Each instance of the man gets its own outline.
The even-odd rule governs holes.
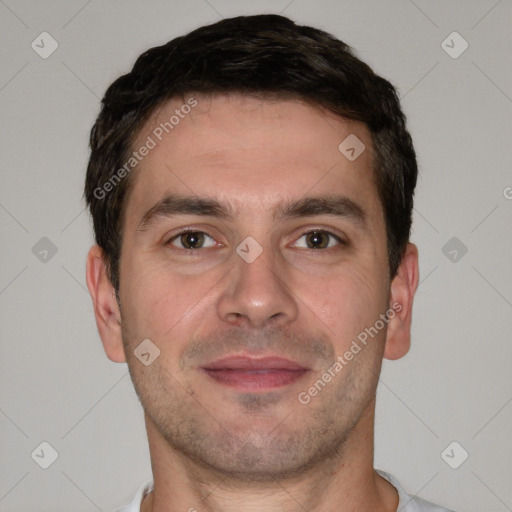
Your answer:
[[[409,239],[417,167],[414,149],[393,87],[354,56],[348,46],[328,34],[273,14],[226,19],[141,54],[132,71],[110,85],[91,133],[91,154],[84,193],[92,215],[97,245],[90,249],[87,261],[87,283],[92,296],[98,328],[106,354],[114,362],[126,362],[144,411],[154,479],[142,486],[125,512],[228,511],[444,511],[448,510],[407,495],[393,476],[373,468],[373,434],[376,389],[383,357],[397,360],[409,350],[413,298],[418,282],[418,253]]]

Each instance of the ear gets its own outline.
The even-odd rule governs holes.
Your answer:
[[[391,282],[389,309],[395,313],[389,315],[390,320],[388,324],[384,354],[385,358],[392,360],[398,359],[404,356],[408,351],[410,347],[410,333],[412,317],[412,308],[414,295],[417,289],[419,276],[418,257],[418,250],[415,244],[408,243],[404,254],[396,275]]]
[[[126,359],[122,342],[121,317],[119,307],[115,295],[115,291],[108,277],[102,250],[97,244],[90,249],[87,257],[86,272],[86,277],[87,285],[93,301],[94,311],[98,331],[101,338],[104,350],[109,359],[115,362],[126,362]]]

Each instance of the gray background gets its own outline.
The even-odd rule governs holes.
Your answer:
[[[512,511],[512,382],[511,378],[512,248],[512,198],[511,146],[512,75],[511,0],[453,1],[245,1],[226,0],[156,1],[46,1],[0,0],[1,33],[0,112],[2,121],[0,211],[2,246],[0,273],[1,345],[0,373],[1,511],[109,511],[130,501],[137,488],[151,475],[142,411],[124,364],[111,363],[105,356],[96,330],[91,300],[85,286],[85,257],[92,240],[90,221],[81,198],[88,153],[88,133],[99,110],[99,101],[107,86],[120,74],[128,71],[139,53],[203,24],[239,14],[275,12],[331,32],[355,48],[359,56],[398,87],[418,154],[421,173],[417,191],[412,240],[419,245],[421,280],[415,303],[412,350],[403,360],[385,362],[378,394],[376,433],[376,466],[397,476],[407,490],[460,511]],[[58,49],[44,60],[30,45],[45,30],[58,42]],[[470,44],[467,50],[454,59],[440,45],[455,30]],[[59,454],[48,470],[38,466],[51,452],[38,446],[46,440]],[[440,455],[453,440],[460,444],[444,458],[457,465],[465,449],[470,457],[455,470]],[[461,40],[448,38],[452,53],[461,49]],[[52,241],[58,252],[44,253],[48,240]]]

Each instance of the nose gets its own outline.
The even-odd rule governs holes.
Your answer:
[[[298,306],[293,293],[286,283],[286,272],[278,264],[277,257],[273,257],[270,250],[265,250],[260,256],[250,263],[246,262],[237,253],[233,253],[234,267],[227,275],[225,286],[218,300],[217,306],[218,314],[222,320],[232,325],[259,328],[282,325],[292,322],[296,319],[298,312]]]

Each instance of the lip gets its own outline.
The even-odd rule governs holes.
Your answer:
[[[298,363],[281,357],[271,356],[256,358],[245,356],[235,355],[222,358],[201,367],[201,370],[218,383],[244,391],[264,391],[292,384],[302,377],[310,369]]]
[[[225,370],[229,369],[234,370],[291,370],[289,371],[307,370],[308,368],[296,362],[280,357],[272,356],[268,356],[260,358],[256,358],[240,355],[234,355],[219,359],[202,367],[203,369],[218,370]]]

